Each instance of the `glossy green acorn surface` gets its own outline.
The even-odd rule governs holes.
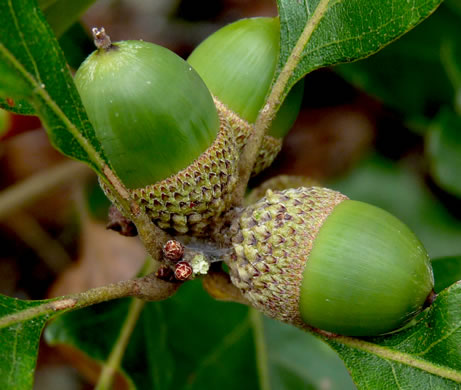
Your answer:
[[[240,20],[222,28],[210,36],[197,47],[187,60],[201,76],[215,97],[243,119],[250,123],[254,123],[269,91],[277,62],[279,50],[279,18],[268,18],[260,17]],[[297,84],[288,96],[279,111],[276,118],[268,132],[272,136],[282,138],[291,127],[298,114],[302,98],[303,86],[302,82]]]
[[[125,185],[130,189],[141,188],[167,178],[185,168],[204,152],[214,141],[220,127],[218,116],[210,93],[202,80],[189,64],[172,52],[155,44],[141,41],[124,41],[115,43],[107,49],[99,49],[91,54],[80,67],[75,76],[75,82],[98,138],[115,171]]]
[[[300,296],[300,313],[305,322],[315,327],[347,335],[373,335],[385,333],[399,328],[420,311],[433,286],[433,277],[429,258],[426,251],[421,243],[406,225],[386,211],[368,204],[351,200],[345,200],[335,208],[322,225],[316,237],[304,270]]]
[[[269,316],[302,328],[309,326],[344,335],[357,336],[377,335],[397,330],[423,309],[426,299],[431,296],[434,282],[431,265],[427,253],[418,239],[403,223],[385,211],[367,204],[350,200],[338,192],[322,187],[300,188],[281,191],[268,191],[264,197],[244,210],[233,228],[236,233],[232,240],[234,250],[228,260],[232,281],[252,304]]]

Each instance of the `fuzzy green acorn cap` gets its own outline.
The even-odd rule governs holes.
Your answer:
[[[269,316],[302,327],[310,326],[344,335],[359,336],[377,335],[395,330],[421,311],[427,298],[431,296],[434,281],[430,261],[426,251],[414,234],[400,221],[386,211],[365,203],[354,201],[335,191],[319,187],[301,188],[275,192],[268,191],[264,198],[244,210],[234,229],[237,233],[233,238],[234,252],[229,260],[231,278],[253,305]]]
[[[162,229],[172,229],[181,234],[187,233],[198,236],[203,236],[213,227],[213,223],[218,221],[223,213],[231,207],[233,193],[237,180],[239,149],[236,144],[235,138],[231,129],[225,118],[220,117],[221,127],[217,137],[211,146],[189,166],[171,177],[151,185],[131,191],[135,200],[147,213],[150,218]]]
[[[236,145],[238,149],[240,153],[243,149],[254,130],[254,126],[241,118],[217,99],[213,98],[221,120],[225,120],[230,127],[235,138]],[[282,148],[282,139],[271,136],[266,134],[263,138],[261,146],[258,152],[255,164],[252,171],[252,176],[254,176],[270,166]]]
[[[349,198],[337,192],[319,186],[310,188],[292,189],[279,192],[268,190],[265,197],[245,210],[238,223],[238,233],[233,239],[234,253],[229,261],[230,273],[233,282],[256,308],[273,318],[302,327],[304,323],[299,311],[300,288],[303,278],[303,270],[316,236],[323,223],[336,205]]]
[[[233,190],[236,188],[239,151],[232,129],[226,118],[220,116],[220,129],[215,140],[209,148],[186,168],[163,180],[145,187],[128,190],[136,202],[147,214],[156,225],[163,229],[169,230],[173,234],[190,234],[196,236],[204,236],[214,229],[214,223],[219,222],[221,215],[231,207]],[[100,182],[103,189],[108,198],[122,211],[115,198],[104,184]]]

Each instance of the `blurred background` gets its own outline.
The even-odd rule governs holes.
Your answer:
[[[309,176],[353,198],[377,205],[396,215],[413,229],[434,259],[461,256],[461,45],[460,38],[461,7],[456,0],[447,0],[434,15],[411,32],[376,55],[359,62],[316,71],[306,77],[302,110],[275,163],[251,182],[254,187],[274,175],[288,174]],[[83,290],[134,276],[144,261],[144,252],[136,238],[125,238],[105,229],[108,202],[100,191],[94,174],[83,165],[69,161],[51,147],[38,119],[0,111],[0,248],[0,293],[24,299],[39,299]],[[203,292],[199,282],[192,282],[183,287],[175,297],[167,302],[148,305],[130,344],[116,387],[122,389],[135,385],[139,388],[205,389],[228,388],[254,389],[258,387],[258,364],[262,359],[269,366],[272,389],[353,389],[354,385],[334,352],[313,337],[287,326],[260,317],[237,304],[215,302]],[[64,27],[59,41],[73,70],[94,48],[89,33],[92,26],[104,26],[113,40],[142,39],[168,47],[184,58],[206,37],[224,25],[244,17],[277,15],[275,0],[211,0],[207,1],[165,0],[99,0],[82,14],[81,22]],[[97,378],[100,363],[107,355],[127,308],[125,300],[92,308],[60,318],[51,325],[41,346],[35,389],[90,389]],[[42,7],[46,10],[54,2],[43,0]],[[258,345],[261,336],[265,341],[264,353]]]

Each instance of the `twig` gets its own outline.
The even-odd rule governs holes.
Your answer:
[[[91,174],[91,170],[84,164],[73,161],[68,161],[36,174],[22,181],[7,188],[0,193],[0,220],[23,208],[32,204],[45,195],[65,184],[77,180],[81,177],[85,177]]]
[[[119,336],[114,345],[109,357],[105,363],[97,384],[94,390],[110,390],[112,385],[113,379],[119,368],[125,351],[130,339],[130,337],[136,325],[143,308],[144,308],[145,302],[138,299],[132,299],[127,314],[126,318],[122,326]]]
[[[27,213],[23,212],[17,212],[15,216],[6,220],[8,227],[28,246],[36,252],[36,253],[50,269],[53,273],[57,274],[63,270],[68,265],[73,261],[60,243],[48,234],[37,221],[36,219]]]
[[[0,318],[0,329],[9,326],[32,319],[38,316],[47,315],[51,316],[56,313],[82,308],[91,305],[119,298],[128,297],[136,297],[150,301],[158,301],[166,299],[174,294],[181,284],[167,282],[156,278],[152,273],[144,277],[136,279],[124,281],[88,290],[84,292],[61,297],[34,307]]]
[[[248,140],[243,150],[239,166],[239,181],[234,196],[234,204],[242,204],[248,182],[266,131],[275,117],[278,110],[283,101],[282,98],[285,92],[286,86],[296,67],[300,61],[302,52],[309,41],[313,33],[327,11],[331,0],[320,0],[313,14],[307,22],[305,28],[299,38],[288,59],[274,83],[270,93],[263,108],[259,113],[254,126],[254,131]]]
[[[131,301],[126,318],[123,324],[118,337],[108,358],[104,365],[97,384],[95,388],[97,390],[110,390],[115,375],[120,366],[124,353],[128,345],[130,338],[145,304],[145,301],[134,298]],[[148,257],[145,262],[141,274],[143,275],[150,274],[155,271],[156,265],[152,258]]]

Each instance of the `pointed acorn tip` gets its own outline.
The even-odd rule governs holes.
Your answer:
[[[97,48],[100,49],[106,50],[113,46],[110,37],[106,32],[104,27],[98,28],[93,26],[92,31],[93,36],[94,40],[94,43]]]

